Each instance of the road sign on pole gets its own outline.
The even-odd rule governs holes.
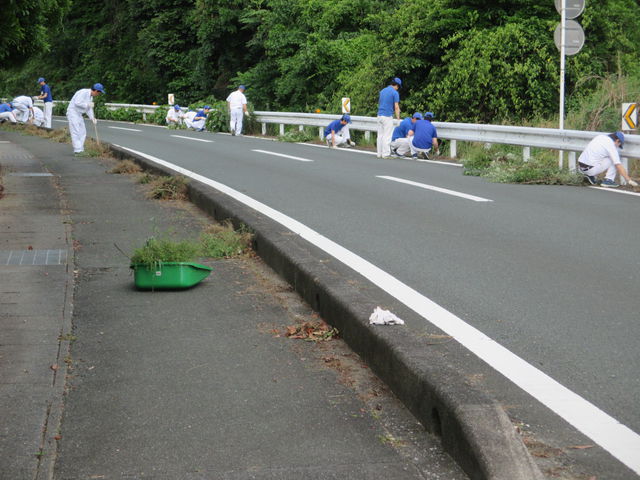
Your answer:
[[[170,93],[169,95],[168,93],[168,105],[174,105],[175,101],[175,99],[174,94]]]
[[[566,0],[565,7],[566,19],[574,19],[583,13],[585,6],[585,0]],[[555,0],[555,6],[558,13],[562,15],[562,0]]]
[[[584,31],[579,23],[573,20],[566,20],[565,31],[565,55],[573,55],[579,52],[583,47],[585,39]],[[554,41],[558,49],[561,50],[562,44],[562,23],[556,27],[554,34]]]
[[[637,129],[638,122],[638,105],[635,103],[622,103],[622,130],[624,131],[633,130]]]
[[[342,99],[342,112],[343,114],[347,114],[350,113],[350,98],[345,97],[343,98]]]

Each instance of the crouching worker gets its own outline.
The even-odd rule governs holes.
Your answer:
[[[32,121],[34,126],[40,127],[44,127],[46,122],[45,119],[45,114],[39,107],[35,106],[33,108],[33,117]]]
[[[423,120],[417,120],[413,126],[410,144],[411,153],[413,158],[418,158],[418,154],[422,154],[428,160],[430,151],[435,151],[436,155],[439,155],[437,132],[436,128],[431,121],[435,115],[431,112],[426,112]]]
[[[392,140],[390,145],[392,154],[401,157],[410,152],[410,147],[411,137],[413,134],[413,128],[416,122],[423,119],[422,115],[418,112],[415,112],[412,117],[407,117],[401,121],[401,122],[394,130],[392,136]]]
[[[81,89],[76,92],[70,101],[66,113],[73,146],[74,154],[80,156],[84,151],[84,145],[86,137],[86,130],[83,117],[84,113],[94,124],[97,124],[93,109],[94,103],[92,98],[105,93],[103,85],[99,83],[95,83],[92,88]]]
[[[619,131],[608,135],[601,134],[592,139],[580,156],[578,160],[578,170],[583,174],[585,181],[592,185],[596,185],[598,182],[596,176],[605,171],[605,179],[599,184],[603,187],[615,188],[619,186],[615,181],[616,174],[619,173],[632,187],[637,187],[638,183],[631,179],[621,162],[618,150],[623,148],[625,138],[623,133]]]
[[[205,124],[208,114],[210,110],[210,106],[206,105],[195,114],[191,123],[193,128],[199,132],[205,131]]]
[[[324,133],[327,145],[334,148],[343,144],[350,147],[355,146],[355,143],[350,139],[349,128],[348,124],[351,123],[351,119],[349,115],[345,114],[338,120],[333,121],[325,128]]]
[[[33,101],[31,97],[27,96],[17,96],[11,103],[14,109],[14,115],[17,121],[21,123],[25,123],[30,122],[33,117]]]
[[[182,125],[184,116],[181,111],[181,108],[178,104],[168,109],[165,120],[167,125],[170,126],[172,125],[177,126]]]
[[[0,123],[5,122],[3,121],[8,121],[15,124],[17,121],[13,113],[13,106],[11,102],[5,103],[0,103]]]

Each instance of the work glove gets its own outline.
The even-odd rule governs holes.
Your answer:
[[[244,114],[247,118],[248,117],[250,116],[248,111],[245,111]]]
[[[91,120],[95,126],[96,124],[97,126],[97,120],[96,118],[92,118]]]
[[[627,183],[633,187],[638,187],[638,183],[635,181],[630,179]]]
[[[438,150],[440,149],[436,150],[435,154],[436,156],[440,156],[440,150]]]

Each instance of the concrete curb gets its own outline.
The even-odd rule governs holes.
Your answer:
[[[328,322],[339,329],[341,335],[354,351],[359,354],[425,427],[429,431],[441,437],[444,448],[459,464],[471,479],[496,480],[529,480],[543,477],[501,406],[485,392],[467,383],[460,373],[453,369],[447,356],[454,353],[428,349],[405,328],[370,327],[368,317],[376,306],[381,305],[394,311],[404,311],[406,307],[350,269],[279,224],[207,185],[191,180],[189,184],[190,201],[220,221],[231,219],[236,226],[244,224],[254,232],[254,249],[266,263],[291,284],[294,289]],[[174,171],[111,144],[110,149],[116,157],[135,161],[145,169],[164,175],[176,175]]]

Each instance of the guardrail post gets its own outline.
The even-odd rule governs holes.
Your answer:
[[[451,140],[450,143],[450,157],[453,158],[457,158],[457,140]]]
[[[263,136],[266,136],[267,132],[267,124],[265,123],[261,123],[261,131]]]
[[[576,152],[571,151],[568,155],[568,167],[571,172],[575,172],[576,170]]]
[[[528,162],[530,158],[530,148],[531,147],[527,146],[523,148],[523,160],[524,162]]]
[[[279,132],[282,137],[285,133],[285,126],[284,124],[280,124],[279,127]]]
[[[299,125],[298,127],[300,132],[304,131],[304,125]]]
[[[371,138],[371,133],[368,129],[364,134],[364,137],[367,142],[369,142]]]
[[[324,129],[321,127],[319,127],[319,136],[320,140],[324,140]]]
[[[146,122],[146,112],[143,112],[143,122]]]

